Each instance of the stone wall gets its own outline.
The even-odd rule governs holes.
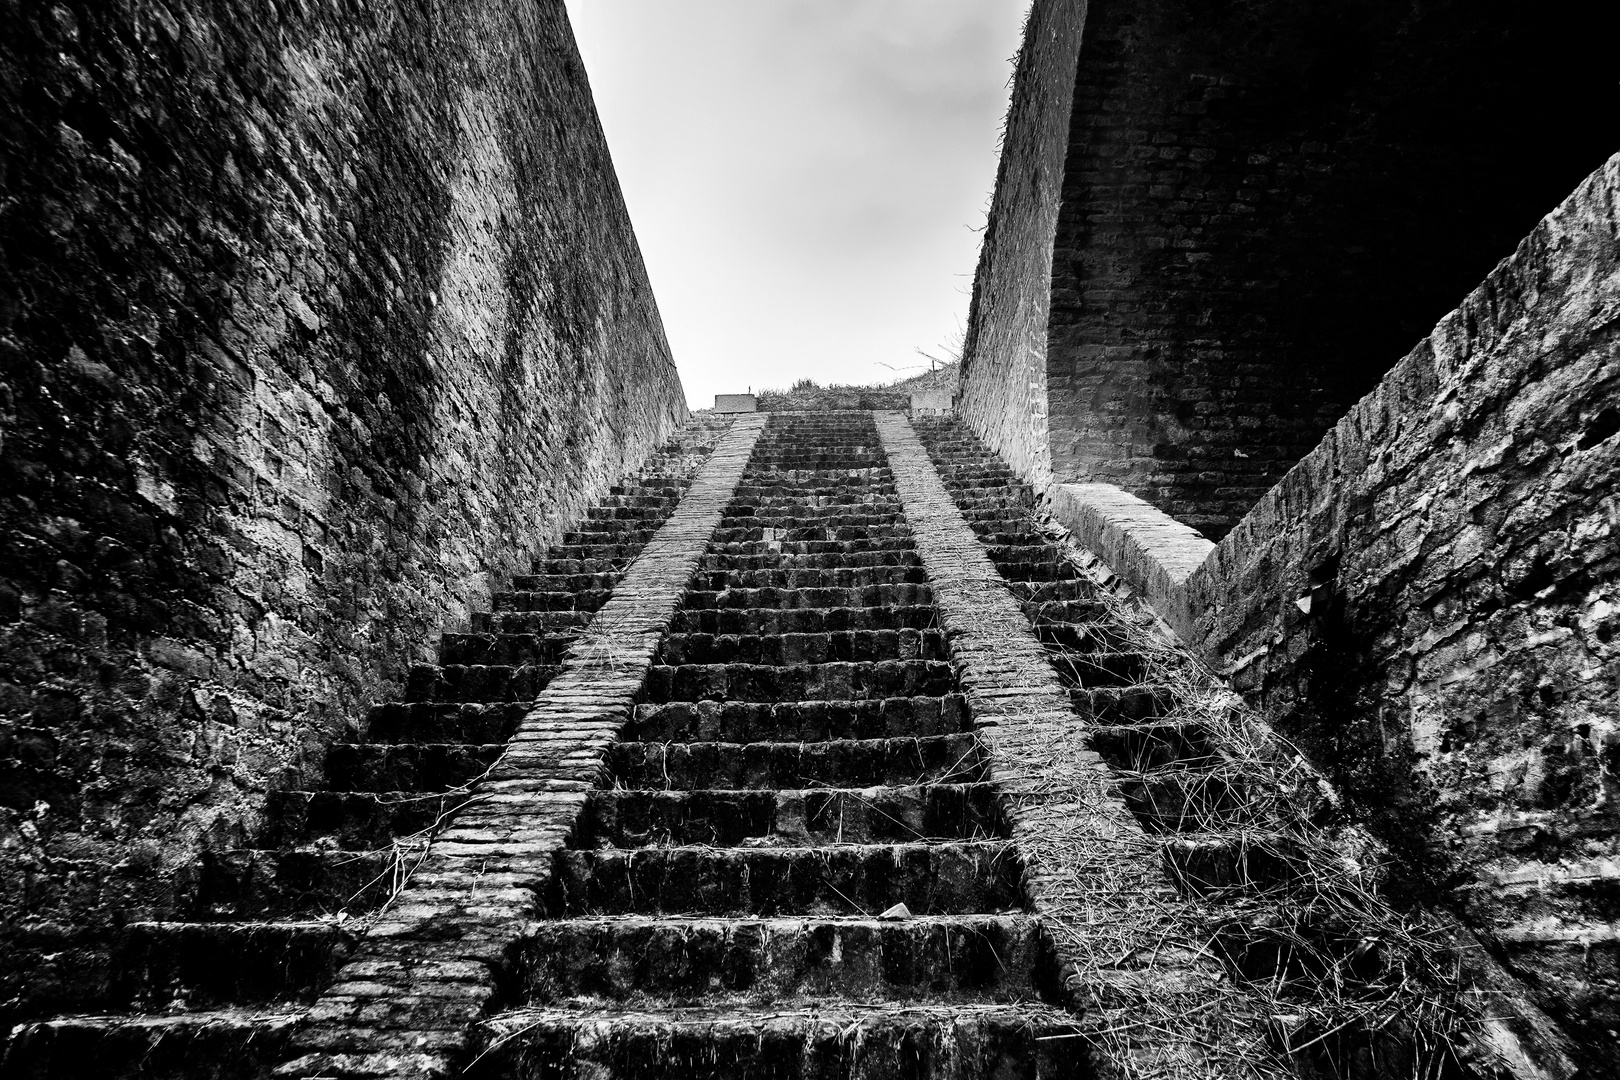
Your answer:
[[[1053,239],[1056,225],[1075,68],[1087,6],[1085,0],[1034,0],[1026,21],[1003,138],[1002,156],[974,283],[963,356],[958,411],[986,443],[1014,466],[1020,475],[1040,485],[1050,474],[1047,422],[1046,347]]]
[[[309,777],[328,742],[353,728],[368,702],[397,694],[403,674],[503,576],[519,570],[684,415],[683,397],[561,3],[312,0],[308,3],[116,1],[9,6],[0,54],[0,252],[0,921],[137,917],[199,847],[250,842],[267,790]]]
[[[1079,57],[1053,264],[1047,366],[1053,471],[1060,479],[1113,482],[1217,540],[1469,289],[1572,187],[1620,146],[1615,64],[1605,45],[1620,28],[1620,12],[1600,0],[1567,4],[1556,20],[1537,8],[1491,0],[1337,0],[1333,3],[1263,0],[1217,5],[1186,0],[1091,0]]]
[[[1168,621],[1337,784],[1353,814],[1370,824],[1400,862],[1394,884],[1428,898],[1447,896],[1529,985],[1540,1003],[1601,1059],[1620,1062],[1620,946],[1614,928],[1620,917],[1620,408],[1620,160],[1618,155],[1580,186],[1214,548],[1148,504],[1108,485],[1055,485],[1051,501],[1060,518],[1151,600]]]

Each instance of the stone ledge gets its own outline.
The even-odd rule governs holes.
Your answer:
[[[1185,585],[1190,576],[1205,562],[1216,545],[1191,528],[1141,499],[1113,485],[1101,483],[1054,483],[1046,490],[1054,517],[1072,533],[1076,541],[1103,559],[1110,569],[1143,597],[1186,640],[1194,627],[1193,613],[1188,609]]]

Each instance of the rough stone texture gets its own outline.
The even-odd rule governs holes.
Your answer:
[[[1047,490],[1052,515],[1072,532],[1078,542],[1097,555],[1173,625],[1187,625],[1184,587],[1188,577],[1206,561],[1214,545],[1194,530],[1133,495],[1109,484],[1057,484]]]
[[[1613,100],[1614,66],[1605,45],[1620,29],[1614,5],[1598,0],[1567,5],[1555,21],[1532,7],[1493,0],[1342,0],[1332,3],[1262,0],[1220,6],[1188,0],[1092,0],[1081,47],[1053,268],[1048,364],[1053,469],[1058,478],[1115,482],[1217,539],[1320,438],[1342,414],[1561,198],[1620,144],[1620,120],[1614,110],[1569,110],[1569,102]]]
[[[1033,910],[1044,917],[1057,948],[1062,986],[1093,1031],[1161,1013],[1187,1018],[1173,1030],[1143,1025],[1128,1040],[1142,1072],[1126,1068],[1124,1074],[1263,1076],[1264,1023],[1240,1002],[1218,1001],[1224,971],[1202,944],[1201,925],[1173,889],[1156,856],[1158,845],[1128,811],[1101,755],[1086,743],[1085,729],[1025,614],[956,506],[915,432],[901,415],[878,413],[876,423],[978,731],[990,757],[990,775],[1007,804],[1011,835],[1026,859],[1025,889]],[[1123,902],[1140,912],[1123,934],[1112,910]]]
[[[1620,912],[1620,869],[1615,810],[1620,678],[1616,479],[1620,471],[1620,245],[1620,161],[1617,156],[1586,181],[1226,536],[1180,590],[1159,599],[1159,611],[1334,780],[1404,864],[1409,887],[1455,889],[1466,919],[1533,989],[1539,1002],[1600,1060],[1616,1055],[1615,919]],[[1151,574],[1154,538],[1135,542]]]
[[[669,623],[731,498],[767,418],[741,415],[722,438],[676,510],[647,545],[565,659],[564,669],[539,696],[501,757],[451,824],[439,835],[399,898],[373,927],[357,956],[311,1010],[292,1042],[293,1057],[276,1075],[296,1077],[434,1077],[460,1074],[472,1023],[490,1003],[508,950],[536,916],[558,852],[605,767],[605,754],[617,740]]]
[[[1014,79],[997,180],[975,277],[961,371],[959,411],[985,441],[1027,479],[1043,487],[1051,468],[1047,421],[1046,355],[1053,244],[1057,222],[1076,61],[1088,4],[1083,0],[1035,0],[1028,14]]]
[[[258,827],[267,789],[295,786],[371,701],[394,695],[405,672],[506,574],[523,569],[584,505],[662,439],[685,409],[560,0],[537,3],[117,3],[7,6],[0,55],[0,158],[6,196],[0,215],[0,753],[0,921],[140,917],[165,874],[202,846],[241,846]]]

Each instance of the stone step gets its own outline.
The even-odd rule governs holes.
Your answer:
[[[1021,560],[1045,562],[1062,560],[1048,539],[1027,522],[984,522],[973,528],[976,538],[985,546],[993,561],[1011,563]]]
[[[548,573],[514,575],[510,582],[510,592],[578,592],[611,591],[622,575],[615,570],[593,573]]]
[[[1140,773],[1118,773],[1115,778],[1115,785],[1129,809],[1150,832],[1215,832],[1262,824],[1261,807],[1250,803],[1242,786],[1227,773],[1195,768],[1171,767]]]
[[[948,482],[954,480],[992,479],[1005,483],[1014,483],[1018,482],[1008,466],[998,460],[977,459],[979,460],[966,459],[951,463],[936,463],[936,468],[942,480]]]
[[[958,503],[958,510],[970,526],[986,522],[1017,524],[1032,532],[1036,532],[1034,523],[1025,511],[1008,507],[995,501],[988,501],[987,505],[979,507],[963,507]]]
[[[1077,714],[1103,724],[1134,724],[1174,715],[1177,705],[1175,688],[1160,684],[1139,684],[1126,686],[1069,687],[1071,704]]]
[[[1151,657],[1146,653],[1105,651],[1075,652],[1058,649],[1048,649],[1048,657],[1059,678],[1067,687],[1123,687],[1145,684],[1149,679],[1152,668]]]
[[[387,850],[344,850],[321,847],[275,849],[233,849],[203,853],[199,868],[198,913],[204,917],[222,919],[278,918],[348,912],[355,915],[376,908],[389,898],[407,864],[400,861],[410,853]]]
[[[1050,582],[1009,582],[1009,591],[1023,603],[1067,602],[1095,600],[1099,597],[1098,585],[1089,578],[1083,576]]]
[[[778,491],[769,495],[736,495],[725,509],[727,514],[739,514],[747,512],[763,514],[806,507],[827,508],[860,508],[880,505],[892,509],[899,508],[895,492],[881,490],[879,485],[861,484],[857,485],[838,485],[822,493]]]
[[[123,927],[113,956],[109,1002],[111,1008],[162,1011],[180,1003],[191,1009],[310,1000],[334,978],[338,969],[353,950],[359,935],[330,920],[320,921],[208,922],[135,922]]]
[[[957,472],[947,470],[941,478],[948,490],[993,493],[998,496],[1015,490],[1017,483],[1009,474],[980,469]]]
[[[1010,564],[1000,568],[1002,577],[1010,582],[1049,582],[1069,580],[1080,576],[1077,568],[1066,562],[1027,562]]]
[[[1131,772],[1140,772],[1178,765],[1193,767],[1210,767],[1220,762],[1214,739],[1206,725],[1195,722],[1092,727],[1088,734],[1090,745],[1115,769]]]
[[[1035,540],[1030,543],[1009,543],[1007,538],[994,535],[980,538],[986,545],[986,553],[1003,573],[1012,567],[1024,564],[1067,565],[1067,561],[1055,547],[1042,540]]]
[[[629,488],[617,484],[608,495],[599,500],[597,505],[601,507],[633,507],[671,510],[678,502],[680,491],[673,487],[665,487],[660,491],[649,484],[636,485],[636,493],[631,493]]]
[[[566,557],[548,552],[546,557],[536,562],[534,572],[542,574],[594,574],[605,573],[618,575],[625,569],[631,560],[627,558],[615,559],[581,558]]]
[[[716,529],[713,538],[714,544],[725,544],[764,541],[797,542],[822,542],[889,539],[909,540],[911,535],[909,526],[901,524],[844,525],[772,528],[768,530],[772,535],[766,536],[767,528],[758,525]]]
[[[1080,624],[1111,621],[1111,611],[1099,598],[1088,599],[1027,601],[1020,605],[1025,616],[1038,628],[1043,625],[1053,623],[1069,623]]]
[[[859,539],[754,540],[712,543],[707,553],[713,555],[747,555],[771,553],[798,554],[847,553],[874,551],[914,550],[915,545],[911,535]]]
[[[913,550],[895,550],[816,554],[784,554],[776,551],[750,555],[705,555],[700,562],[699,571],[706,573],[767,570],[804,570],[855,567],[899,566],[906,567],[921,566],[921,560]]]
[[[560,920],[538,924],[519,946],[516,959],[519,999],[526,1004],[627,1004],[664,1009],[700,1004],[765,1005],[804,996],[820,999],[848,998],[865,1002],[925,1000],[934,1005],[966,1000],[981,1003],[1036,1000],[1036,978],[1050,967],[1038,923],[1027,915],[944,915],[897,918],[744,919],[627,917]]]
[[[657,500],[651,505],[624,505],[620,503],[600,503],[587,509],[582,520],[586,522],[638,522],[637,527],[644,527],[646,523],[658,524],[667,519],[669,507],[665,500]]]
[[[391,702],[373,706],[368,712],[366,734],[368,741],[383,743],[427,742],[450,743],[503,743],[509,738],[531,705],[528,701],[511,702],[458,703],[450,702]]]
[[[592,792],[576,829],[576,847],[592,848],[604,845],[620,848],[695,845],[732,846],[763,843],[809,846],[990,838],[1004,833],[1004,821],[997,796],[991,785],[934,783],[913,786],[848,789],[698,790],[688,791],[617,790]]]
[[[413,702],[531,702],[563,669],[559,663],[513,665],[473,664],[413,665],[409,672],[406,685],[406,700]]]
[[[462,784],[482,774],[504,749],[504,743],[411,743],[405,744],[337,743],[328,748],[325,766],[325,779],[330,787],[341,790],[370,791],[437,791]]]
[[[765,460],[750,468],[743,480],[744,486],[791,488],[804,485],[827,485],[846,489],[872,483],[892,483],[893,477],[887,463],[876,457],[859,458],[855,457],[836,458],[811,456],[791,459],[780,457]]]
[[[896,493],[892,478],[885,469],[833,478],[809,472],[796,479],[782,476],[767,480],[761,477],[744,477],[734,492],[734,504],[753,500],[758,505],[776,505],[804,499],[827,499],[873,497],[893,497]]]
[[[850,430],[834,430],[810,435],[800,434],[775,443],[766,442],[757,446],[748,466],[749,473],[757,474],[818,468],[827,471],[849,468],[887,468],[887,460],[874,433],[869,429],[864,433],[856,433]]]
[[[553,916],[624,914],[789,915],[876,915],[901,902],[915,915],[1001,913],[1022,910],[1021,862],[1009,841],[991,840],[901,844],[715,848],[707,846],[560,851],[547,903]]]
[[[1162,850],[1167,874],[1184,893],[1201,896],[1265,891],[1284,887],[1297,883],[1307,871],[1302,845],[1289,836],[1245,829],[1233,834],[1179,836],[1169,841]]]
[[[908,785],[935,782],[975,783],[983,778],[983,754],[975,737],[967,733],[943,736],[837,740],[820,742],[621,742],[609,753],[610,766],[616,783],[631,789],[747,789]]]
[[[583,540],[574,539],[555,545],[547,552],[547,558],[579,560],[591,559],[608,561],[621,565],[627,565],[644,549],[645,543],[603,542],[591,539]]]
[[[779,610],[802,608],[852,608],[931,606],[933,602],[931,589],[924,583],[893,584],[843,588],[831,587],[805,588],[736,588],[720,590],[692,590],[685,595],[685,610],[733,608],[767,608]]]
[[[795,532],[826,530],[892,528],[906,525],[899,507],[895,504],[882,506],[836,507],[821,511],[813,507],[790,507],[774,513],[760,513],[751,508],[737,508],[722,519],[718,528],[727,532],[738,530],[768,530],[776,535],[760,535],[760,539],[785,539]]]
[[[512,634],[485,632],[481,633],[446,633],[440,637],[439,663],[449,665],[519,665],[560,663],[570,644],[578,637],[577,633],[561,632],[516,633]]]
[[[650,742],[708,740],[738,743],[877,739],[955,735],[971,729],[965,697],[955,693],[866,700],[802,701],[781,703],[716,701],[639,704],[623,734],[625,738]]]
[[[264,1077],[282,1057],[303,1006],[292,1001],[280,1007],[235,1008],[156,1015],[65,1016],[18,1025],[8,1039],[0,1071],[9,1080],[207,1080]]]
[[[317,838],[354,850],[383,848],[399,837],[406,837],[431,828],[449,811],[468,801],[466,793],[427,793],[412,791],[285,790],[270,792],[266,802],[267,823],[262,840],[271,846],[289,846]]]
[[[630,520],[587,520],[578,522],[575,528],[564,533],[560,542],[565,545],[588,543],[646,543],[657,530],[657,524],[644,520]]]
[[[760,569],[754,570],[700,571],[693,579],[692,588],[705,591],[770,588],[781,589],[860,588],[884,585],[926,584],[926,573],[921,566],[891,565],[883,566],[823,568],[811,569]]]
[[[866,498],[859,501],[830,503],[817,499],[785,500],[778,504],[757,505],[758,500],[734,501],[726,510],[720,523],[722,528],[743,527],[809,527],[832,524],[858,525],[863,524],[893,524],[903,520],[903,510],[896,496]]]
[[[935,628],[939,625],[938,614],[930,604],[897,604],[881,606],[807,607],[784,609],[712,606],[716,594],[699,602],[712,605],[701,608],[684,608],[676,613],[671,624],[671,633],[726,635],[770,635],[794,633],[831,633]]]
[[[612,596],[612,589],[601,588],[575,591],[529,591],[507,590],[494,593],[492,597],[492,607],[495,612],[520,611],[570,611],[595,612]]]
[[[995,510],[1010,518],[1026,515],[1035,508],[1035,492],[1030,491],[1028,486],[1020,489],[1005,489],[1001,491],[975,491],[971,489],[961,489],[951,492],[951,498],[961,510]]]
[[[470,1080],[515,1077],[551,1080],[589,1076],[594,1080],[711,1080],[718,1077],[770,1080],[886,1080],[890,1078],[994,1078],[998,1080],[1033,1080],[1077,1075],[1078,1042],[1072,1021],[1055,1009],[1024,1004],[893,1007],[834,1001],[751,1012],[726,1007],[650,1013],[528,1009],[498,1017],[490,1026],[492,1048],[469,1073]]]
[[[943,631],[908,629],[895,630],[868,630],[766,635],[727,635],[672,633],[665,636],[655,662],[668,665],[709,664],[791,665],[894,660],[949,660],[949,649]]]
[[[810,664],[788,668],[764,665],[722,664],[655,665],[650,668],[641,694],[649,702],[720,700],[787,701],[870,699],[913,696],[938,696],[956,691],[955,671],[948,662],[920,660],[898,661]]]
[[[1034,626],[1035,636],[1046,647],[1053,650],[1078,653],[1130,651],[1134,644],[1129,634],[1116,622],[1100,619],[1096,621],[1068,622],[1044,621]]]

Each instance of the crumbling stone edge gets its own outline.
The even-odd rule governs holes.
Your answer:
[[[739,416],[719,442],[675,511],[625,573],[611,597],[565,656],[562,671],[536,700],[500,758],[474,790],[469,801],[437,837],[396,901],[383,913],[336,981],[309,1010],[292,1039],[291,1058],[275,1071],[276,1076],[310,1078],[423,1078],[455,1075],[468,1051],[470,1027],[492,1003],[507,952],[539,910],[557,852],[571,832],[588,794],[603,774],[606,752],[616,742],[661,639],[739,482],[767,416]]]

